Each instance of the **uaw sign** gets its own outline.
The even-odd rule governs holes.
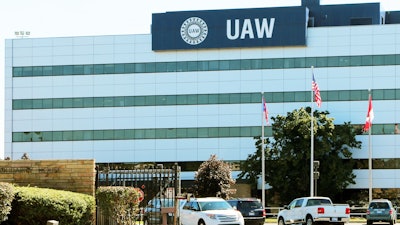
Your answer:
[[[162,50],[195,49],[220,48],[253,47],[284,46],[306,46],[306,30],[308,18],[308,8],[300,6],[298,7],[260,8],[250,9],[213,10],[199,11],[170,12],[155,14],[152,17],[152,47],[153,51]]]

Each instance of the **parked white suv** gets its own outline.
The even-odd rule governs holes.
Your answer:
[[[242,214],[238,211],[233,208],[228,202],[221,198],[211,197],[205,198],[193,198],[186,202],[180,212],[180,219],[181,225],[219,225],[230,224],[244,225],[244,220]]]

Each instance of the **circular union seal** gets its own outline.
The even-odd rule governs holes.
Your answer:
[[[181,26],[181,30],[180,31],[182,39],[187,43],[191,45],[196,45],[202,43],[206,38],[208,33],[208,29],[207,25],[204,20],[198,17],[191,17],[187,19],[186,19]]]

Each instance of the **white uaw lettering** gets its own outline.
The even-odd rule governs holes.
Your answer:
[[[231,20],[227,20],[227,25],[226,32],[227,38],[231,40],[235,40],[239,38],[239,36],[241,40],[246,38],[253,39],[255,38],[254,34],[254,30],[253,26],[256,26],[255,27],[256,35],[257,33],[257,38],[264,38],[264,34],[266,38],[272,38],[274,28],[275,18],[271,18],[269,24],[267,18],[263,18],[261,22],[260,23],[260,19],[256,18],[255,20],[254,18],[254,25],[253,25],[251,19],[244,19],[243,22],[241,31],[240,29],[240,21],[239,19],[235,19],[234,23],[234,29],[232,33],[232,22]]]
[[[197,25],[191,25],[190,27],[189,25],[188,32],[188,33],[190,37],[198,37],[200,34],[201,30],[199,26]]]
[[[274,27],[275,18],[271,18],[270,20],[270,24],[268,26],[268,22],[266,18],[263,18],[261,26],[260,25],[259,19],[255,19],[255,23],[256,27],[257,35],[258,38],[263,38],[265,33],[267,38],[272,38],[273,31]]]
[[[239,31],[239,20],[237,19],[235,19],[235,27],[234,31],[235,31],[234,35],[232,35],[231,26],[231,20],[227,20],[227,34],[226,32],[228,39],[232,40],[236,40],[239,36],[240,35],[238,31]]]
[[[250,19],[245,19],[243,22],[242,30],[240,38],[243,39],[247,38],[246,37],[246,35],[248,35],[250,39],[254,39],[254,35],[252,26],[251,21]]]

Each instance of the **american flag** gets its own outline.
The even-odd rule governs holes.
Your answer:
[[[318,107],[320,107],[322,103],[322,101],[319,88],[317,82],[315,80],[314,75],[313,73],[312,82],[312,90],[314,93],[314,99]]]
[[[265,116],[267,126],[269,124],[268,115],[268,111],[266,103],[264,96],[263,95],[262,99],[264,116]]]

